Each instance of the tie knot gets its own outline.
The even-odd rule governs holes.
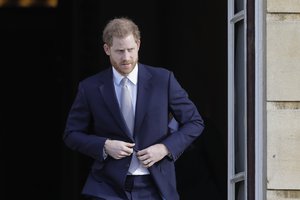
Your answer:
[[[121,85],[124,86],[126,86],[128,81],[128,79],[129,78],[125,77],[121,80]]]

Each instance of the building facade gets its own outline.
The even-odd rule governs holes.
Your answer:
[[[284,0],[249,1],[228,1],[228,199],[285,200],[300,199],[300,0]]]

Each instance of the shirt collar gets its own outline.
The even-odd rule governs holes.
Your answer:
[[[137,84],[138,67],[138,64],[136,64],[136,65],[132,71],[132,72],[127,75],[127,77],[130,81],[131,82],[135,85]],[[113,75],[114,81],[117,85],[120,85],[121,80],[126,76],[121,75],[114,67],[112,67],[113,71]]]

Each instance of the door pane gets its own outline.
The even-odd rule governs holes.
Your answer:
[[[246,115],[245,111],[246,107],[246,100],[245,96],[246,90],[246,75],[244,55],[245,48],[244,35],[244,19],[235,24],[235,36],[234,69],[234,111],[234,132],[235,154],[235,173],[237,173],[245,171],[245,153],[246,119]]]
[[[244,0],[235,0],[234,3],[234,13],[238,13],[240,11],[244,9]]]
[[[235,190],[235,200],[245,200],[245,189],[244,191],[245,186],[244,185],[244,181],[240,182],[239,181],[236,185]]]

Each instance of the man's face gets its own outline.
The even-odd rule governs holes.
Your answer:
[[[110,57],[110,61],[112,65],[120,74],[125,75],[129,74],[134,68],[136,64],[138,61],[138,53],[140,45],[140,41],[136,42],[132,34],[131,34],[123,38],[119,38],[115,37],[114,36],[112,46],[109,47],[107,44],[104,44],[104,50],[106,54]]]

